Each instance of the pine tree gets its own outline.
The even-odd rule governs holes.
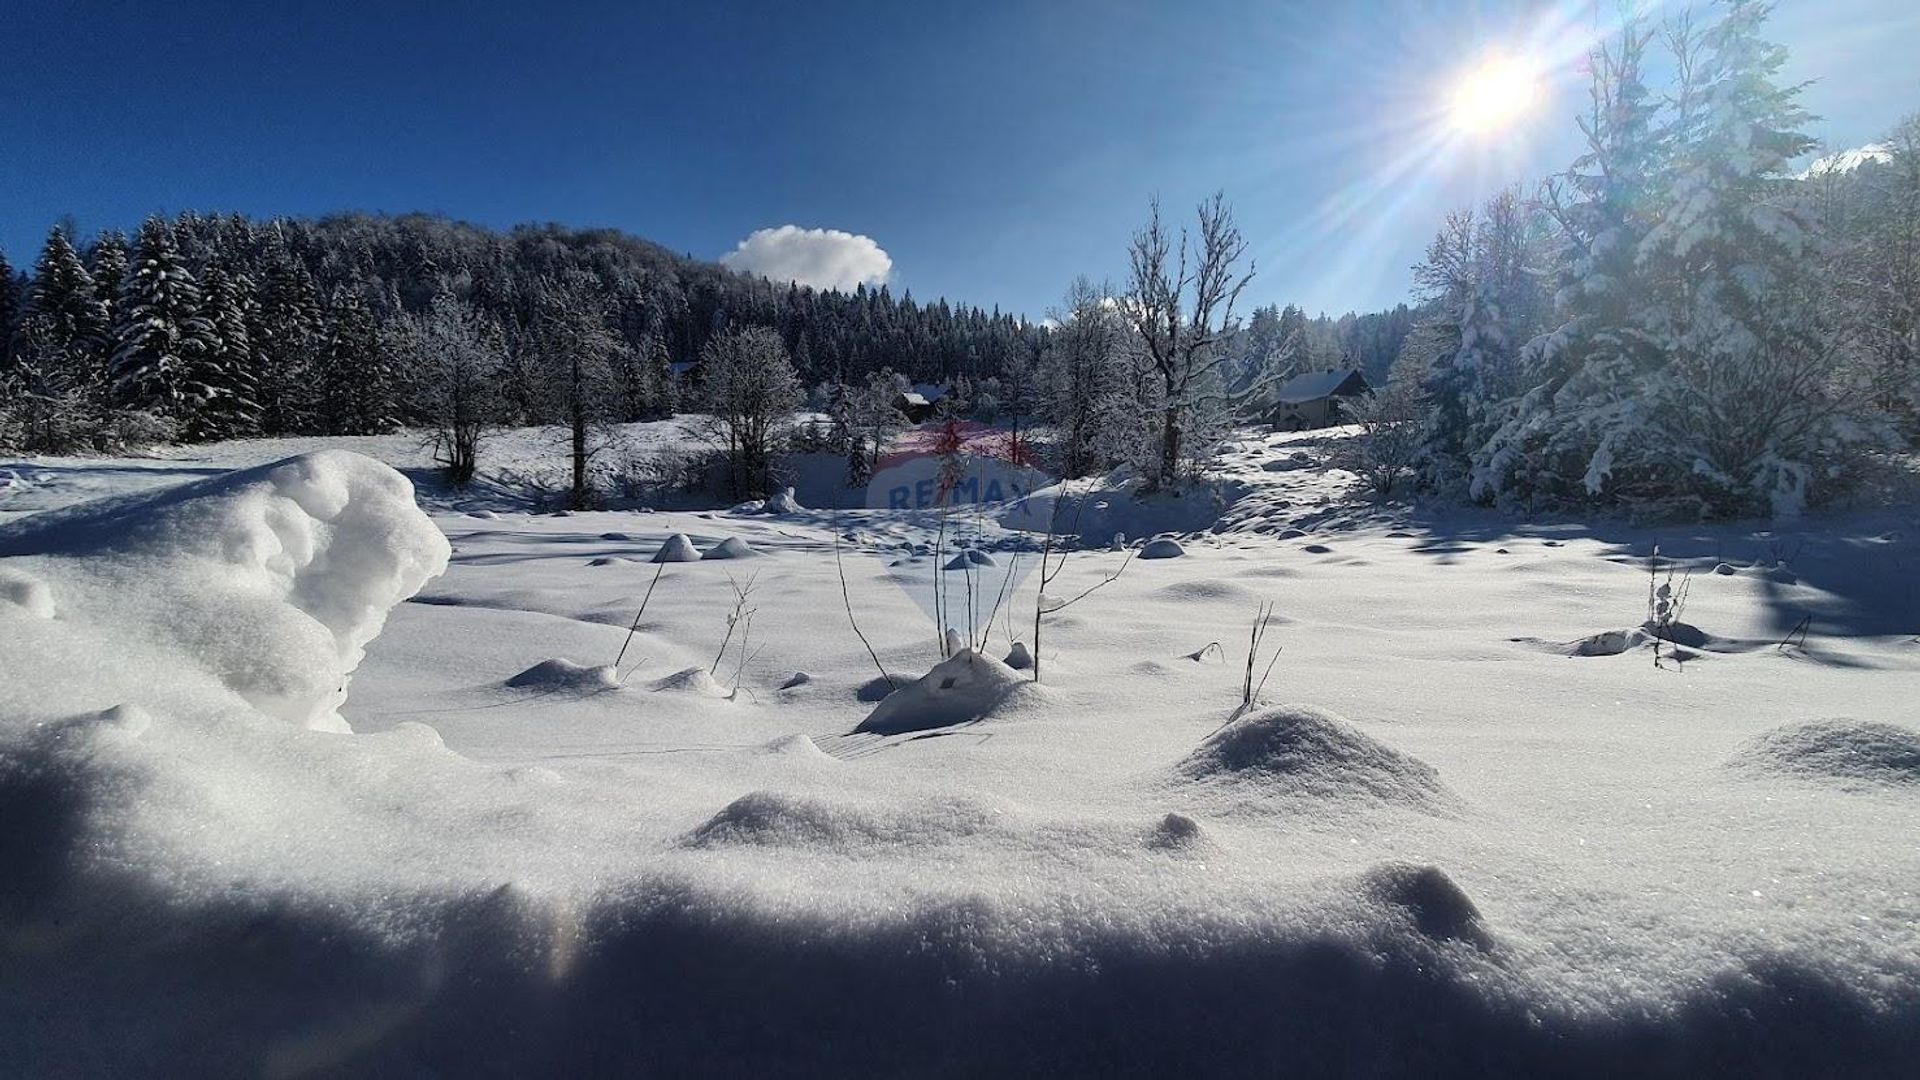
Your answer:
[[[10,366],[12,341],[20,320],[20,283],[4,252],[0,250],[0,372],[6,372]]]
[[[316,428],[314,370],[322,329],[320,308],[315,287],[307,268],[289,248],[282,223],[276,222],[266,231],[258,306],[249,331],[260,367],[256,373],[263,434],[280,435],[310,431]]]
[[[1842,440],[1844,403],[1831,385],[1835,337],[1813,295],[1808,221],[1778,198],[1791,176],[1790,163],[1816,145],[1801,129],[1811,118],[1798,101],[1801,87],[1778,82],[1787,51],[1761,35],[1770,4],[1731,0],[1722,17],[1695,40],[1683,32],[1673,37],[1682,77],[1669,135],[1677,163],[1662,199],[1667,212],[1640,244],[1639,265],[1657,283],[1661,300],[1647,314],[1648,329],[1667,357],[1659,369],[1642,379],[1638,391],[1650,410],[1646,451],[1672,480],[1672,496],[1696,500],[1707,513],[1796,512],[1822,477],[1827,448]]]
[[[95,293],[106,310],[109,327],[117,322],[117,307],[125,279],[129,260],[126,238],[119,231],[109,230],[100,234],[89,255],[89,269],[94,281]]]
[[[249,328],[249,310],[252,304],[250,279],[228,273],[219,263],[210,264],[201,276],[205,315],[212,329],[215,345],[207,370],[195,380],[205,385],[218,386],[221,392],[206,402],[188,425],[186,434],[189,439],[219,439],[245,437],[259,433],[260,417],[255,373],[257,360]]]
[[[316,355],[318,391],[315,416],[319,430],[340,434],[372,434],[394,427],[389,387],[376,323],[366,305],[353,290],[343,287],[334,290],[324,310],[322,335]]]
[[[38,378],[58,387],[62,401],[76,395],[96,424],[106,412],[107,358],[110,326],[91,277],[61,228],[52,229],[36,265],[33,280],[20,316],[21,332],[16,333],[15,357],[25,355],[30,347]],[[31,340],[23,332],[31,325]]]
[[[1590,54],[1590,112],[1579,121],[1587,148],[1565,174],[1546,184],[1541,201],[1558,234],[1554,325],[1527,343],[1520,354],[1521,384],[1502,424],[1473,451],[1472,492],[1478,497],[1584,501],[1600,495],[1609,478],[1631,490],[1639,479],[1615,468],[1616,453],[1631,458],[1628,446],[1643,428],[1643,403],[1634,396],[1640,381],[1663,362],[1661,350],[1642,324],[1654,291],[1637,264],[1641,245],[1660,213],[1653,192],[1669,157],[1667,144],[1656,128],[1657,106],[1644,78],[1644,57],[1652,33],[1631,21],[1614,41],[1601,45]]]
[[[205,317],[201,289],[174,247],[171,228],[163,218],[151,217],[143,224],[122,291],[112,359],[112,397],[118,406],[176,421],[186,421],[191,433],[205,435],[194,417],[218,406],[214,403],[227,390],[219,383],[218,346],[211,323]]]

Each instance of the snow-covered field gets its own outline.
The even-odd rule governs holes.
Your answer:
[[[892,701],[846,617],[835,545],[861,629],[903,684],[935,667],[928,522],[882,511],[525,513],[501,493],[420,492],[354,450],[425,476],[426,455],[408,438],[235,443],[168,460],[0,462],[0,1070],[10,1075],[166,1071],[230,1073],[1180,1073],[1914,1075],[1920,1051],[1920,520],[1914,502],[1782,525],[1671,529],[1516,523],[1488,512],[1372,508],[1321,462],[1324,436],[1247,436],[1222,454],[1220,497],[1095,507],[1051,594],[1073,596],[1127,562],[1104,538],[1179,529],[1184,556],[1130,561],[1120,578],[1046,620],[1038,687],[998,664],[1012,644],[1004,611],[982,660],[952,664]],[[1647,616],[1647,555],[1654,542],[1688,569],[1684,663],[1660,668],[1631,632]],[[1259,707],[1234,721],[1251,619],[1261,601],[1276,603],[1279,656]],[[986,527],[980,547],[1018,582],[1011,636],[1032,645],[1032,537]],[[738,539],[747,557],[651,564],[673,533],[704,551]],[[716,665],[737,593],[751,578],[752,621]],[[660,578],[616,673],[612,665],[657,571]],[[541,446],[526,432],[500,444],[508,462]]]

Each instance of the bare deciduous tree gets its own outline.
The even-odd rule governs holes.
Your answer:
[[[701,354],[707,411],[710,415],[713,437],[727,449],[733,493],[743,497],[764,496],[771,490],[771,466],[803,397],[796,375],[779,333],[767,327],[750,327],[726,331],[710,341]]]
[[[1218,347],[1231,323],[1233,307],[1254,273],[1250,262],[1244,273],[1239,267],[1248,247],[1221,192],[1215,194],[1197,208],[1197,236],[1182,229],[1177,242],[1163,221],[1157,198],[1151,203],[1149,220],[1131,241],[1129,290],[1123,304],[1163,390],[1157,452],[1147,477],[1150,489],[1176,483],[1187,454],[1199,452],[1185,444],[1198,408],[1206,398],[1226,395],[1220,369],[1227,355]]]

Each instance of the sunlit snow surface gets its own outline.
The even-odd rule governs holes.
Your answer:
[[[845,621],[833,537],[862,628],[902,686],[935,668],[937,637],[918,589],[937,571],[925,524],[874,511],[528,513],[498,491],[459,497],[422,485],[417,513],[398,473],[338,452],[228,478],[225,471],[342,444],[424,475],[424,455],[406,438],[227,444],[187,461],[0,463],[0,848],[0,1072],[45,1073],[840,1073],[1909,1074],[1920,1057],[1920,723],[1920,524],[1913,509],[1708,530],[1522,524],[1487,513],[1386,511],[1353,502],[1315,435],[1244,439],[1223,455],[1219,494],[1144,505],[1113,496],[1050,591],[1071,596],[1121,565],[1110,534],[1181,530],[1183,558],[1133,561],[1119,580],[1045,621],[1042,686],[946,696],[986,715],[931,729],[893,720],[859,733],[886,685]],[[1697,658],[1657,670],[1646,647],[1583,657],[1578,643],[1646,618],[1645,555],[1654,540],[1696,569],[1685,614]],[[1262,599],[1277,603],[1280,655],[1258,710],[1233,717],[1250,619]],[[650,564],[675,532],[703,551],[738,537],[758,558]],[[729,609],[750,574],[755,617],[716,666]],[[53,515],[56,506],[185,481],[200,487]],[[1004,565],[1031,539],[983,526],[979,540]],[[656,571],[661,580],[609,689],[607,675]],[[1026,578],[1010,628],[1031,645],[1033,578]],[[501,444],[506,459],[542,446],[524,433]],[[1004,610],[985,651],[1008,651]],[[1804,646],[1775,647],[1811,614]]]

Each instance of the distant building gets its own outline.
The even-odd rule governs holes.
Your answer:
[[[949,387],[938,384],[916,384],[910,389],[899,392],[894,399],[894,408],[914,424],[922,423],[934,417],[939,402],[947,395]]]
[[[1367,394],[1372,389],[1362,372],[1354,367],[1298,374],[1286,381],[1277,391],[1274,404],[1267,414],[1268,421],[1278,427],[1291,430],[1301,430],[1330,426],[1343,422],[1342,400]]]

